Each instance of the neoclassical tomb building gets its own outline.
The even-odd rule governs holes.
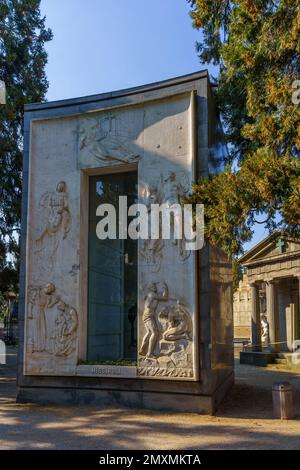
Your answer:
[[[300,341],[300,305],[299,301],[300,283],[300,241],[283,235],[279,232],[274,232],[251,249],[239,260],[246,272],[237,292],[234,297],[234,321],[235,337],[250,335],[253,350],[258,352],[265,349],[273,353],[292,352],[295,348],[295,341]]]
[[[187,250],[185,239],[179,240],[118,238],[102,240],[96,235],[100,219],[99,205],[110,204],[116,207],[117,227],[120,221],[120,196],[127,196],[128,205],[141,202],[151,211],[151,204],[179,203],[197,177],[218,170],[218,161],[223,150],[219,123],[214,107],[208,75],[206,71],[154,84],[95,96],[27,106],[25,110],[25,130],[20,313],[20,341],[18,387],[18,401],[112,404],[212,413],[233,382],[232,317],[232,300],[231,267],[221,250],[206,243],[199,251]]]
[[[236,341],[249,340],[251,339],[251,329],[252,307],[252,299],[251,292],[253,292],[251,288],[246,270],[245,270],[237,288],[234,292],[233,297],[233,310],[234,332],[234,337]],[[261,315],[266,312],[266,282],[260,282],[257,286],[257,290],[255,294],[258,298],[258,305],[257,307]]]

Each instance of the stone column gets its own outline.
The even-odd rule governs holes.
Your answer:
[[[258,286],[254,283],[250,283],[251,305],[251,342],[253,346],[252,349],[254,351],[261,351],[261,329],[260,324],[259,303]]]
[[[266,284],[266,290],[267,310],[267,314],[269,325],[270,348],[271,352],[276,352],[280,349],[278,344],[275,344],[277,340],[276,330],[276,326],[275,295],[275,286],[273,281],[268,281]]]

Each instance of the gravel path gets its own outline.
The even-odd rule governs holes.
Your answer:
[[[210,417],[193,414],[164,413],[126,409],[100,409],[96,407],[70,406],[52,406],[24,405],[15,403],[15,375],[16,353],[15,349],[9,349],[8,366],[0,366],[0,449],[92,449],[96,450],[155,449],[193,450],[208,449],[300,449],[300,376],[294,373],[247,366],[236,365],[236,384],[214,417]],[[295,397],[296,419],[292,421],[281,422],[272,418],[271,384],[279,380],[289,380],[295,388]]]

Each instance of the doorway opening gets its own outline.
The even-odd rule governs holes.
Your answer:
[[[112,204],[116,211],[118,228],[119,196],[127,196],[128,206],[137,202],[137,195],[138,179],[136,170],[129,172],[92,176],[89,180],[89,234],[88,241],[89,245],[88,256],[88,323],[87,356],[88,361],[94,363],[114,363],[122,365],[128,365],[135,362],[137,358],[137,260],[138,254],[137,241],[129,238],[125,240],[117,238],[101,240],[97,237],[96,228],[100,218],[96,216],[97,207],[101,204]],[[128,217],[128,224],[132,221]]]

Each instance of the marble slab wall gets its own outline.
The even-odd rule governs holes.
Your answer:
[[[151,203],[174,203],[187,193],[195,176],[195,109],[193,93],[183,93],[167,98],[133,106],[127,106],[73,116],[32,121],[30,133],[29,184],[27,242],[26,301],[24,355],[24,375],[51,375],[62,376],[87,374],[87,369],[79,364],[84,358],[84,335],[87,319],[87,304],[82,297],[87,288],[87,280],[82,274],[86,262],[86,238],[81,235],[86,229],[82,224],[86,207],[82,202],[87,196],[81,177],[104,172],[108,173],[134,167],[138,172],[139,200],[150,208]],[[135,371],[130,370],[129,375],[148,379],[199,380],[197,352],[196,253],[186,250],[184,240],[140,240],[138,250],[138,363]],[[97,375],[105,368],[97,367]],[[119,376],[126,376],[126,367]]]

